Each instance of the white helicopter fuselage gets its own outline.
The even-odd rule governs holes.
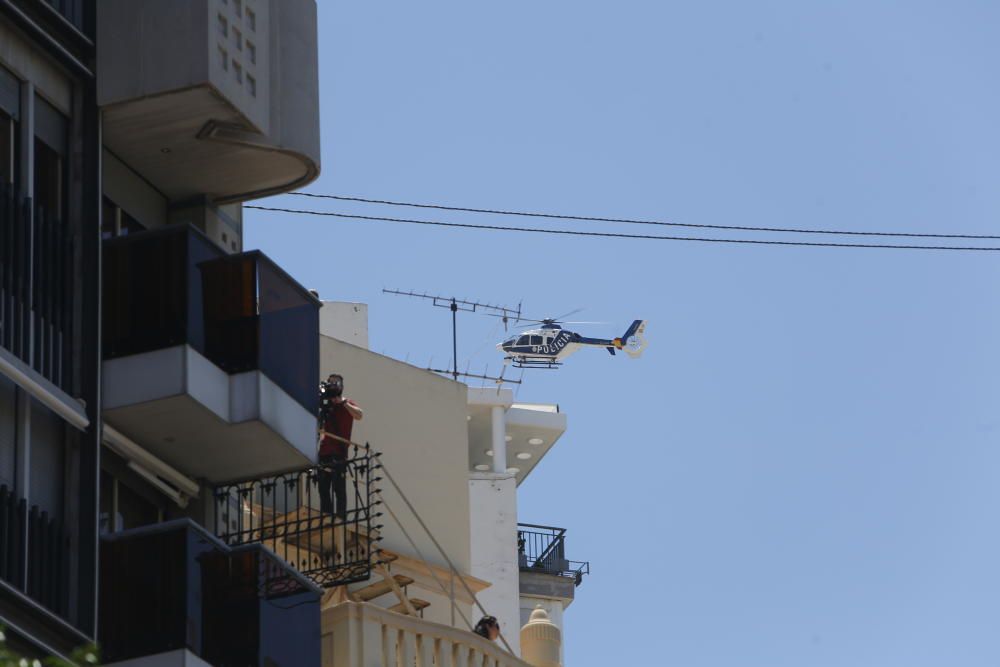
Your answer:
[[[639,356],[646,344],[642,336],[645,328],[645,321],[636,320],[622,338],[608,339],[589,338],[561,328],[558,324],[546,324],[537,329],[533,329],[512,337],[499,344],[497,348],[505,353],[505,362],[513,362],[527,365],[548,364],[557,365],[563,360],[584,347],[598,347],[607,349],[612,355],[619,349],[634,357]]]

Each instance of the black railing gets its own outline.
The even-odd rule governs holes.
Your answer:
[[[589,562],[572,561],[565,559],[565,529],[556,527],[518,523],[518,547],[519,569],[573,578],[578,586],[582,581],[583,576],[590,573]]]
[[[257,544],[233,550],[189,520],[184,519],[104,536],[101,542],[99,639],[103,660],[114,662],[186,648],[210,664],[224,666],[306,665],[320,663],[320,589]]]
[[[63,617],[68,616],[69,569],[70,545],[61,522],[35,506],[28,510],[25,500],[19,498],[5,486],[0,486],[0,578],[21,591],[51,611]]]
[[[31,201],[17,196],[10,184],[0,183],[0,344],[56,385],[68,391],[72,389],[71,339],[73,328],[73,239],[64,222],[48,214],[40,207],[35,207],[33,216]]]
[[[382,513],[375,511],[379,468],[378,456],[367,447],[353,447],[354,456],[343,463],[347,496],[346,509],[331,505],[339,514],[335,514],[325,505],[323,484],[329,485],[336,472],[332,467],[319,465],[281,475],[226,484],[215,488],[215,534],[229,546],[262,544],[319,586],[330,587],[368,579],[377,547],[379,526],[372,524]]]
[[[230,374],[260,370],[312,414],[317,411],[318,343],[318,301],[259,251],[228,255],[192,226],[177,226],[105,240],[103,263],[103,357],[109,359],[187,344],[205,356],[213,363]]]

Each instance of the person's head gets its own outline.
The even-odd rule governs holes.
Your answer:
[[[492,616],[483,616],[476,625],[475,632],[491,641],[496,640],[499,635],[499,626],[496,618]]]
[[[327,379],[327,383],[329,387],[329,391],[335,396],[339,396],[343,393],[344,383],[343,377],[340,375],[335,373],[329,375]]]

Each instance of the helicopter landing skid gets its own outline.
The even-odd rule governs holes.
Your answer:
[[[532,368],[535,369],[557,369],[562,366],[561,362],[540,359],[522,358],[507,358],[504,363],[511,363],[515,368],[526,369]]]

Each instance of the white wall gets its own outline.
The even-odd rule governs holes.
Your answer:
[[[385,464],[461,573],[470,573],[470,521],[468,475],[468,442],[466,412],[466,385],[326,336],[320,336],[320,378],[335,372],[344,375],[345,396],[356,401],[364,411],[364,420],[355,423],[352,440],[361,443],[369,442],[373,449],[382,452]],[[399,516],[425,557],[435,565],[448,566],[387,481],[381,483],[386,501]],[[385,524],[382,547],[413,557],[418,557],[387,513],[378,520]],[[424,618],[447,624],[452,620],[449,606],[444,599],[429,597],[433,593],[411,586],[409,595],[429,600],[433,604],[425,611]]]
[[[514,475],[482,472],[469,473],[469,490],[472,575],[492,583],[491,587],[481,592],[478,597],[484,608],[498,619],[501,631],[516,654],[520,655],[519,574],[517,548],[516,480]]]
[[[361,303],[323,301],[323,305],[320,311],[320,334],[366,349],[369,349],[368,319],[368,305]]]

